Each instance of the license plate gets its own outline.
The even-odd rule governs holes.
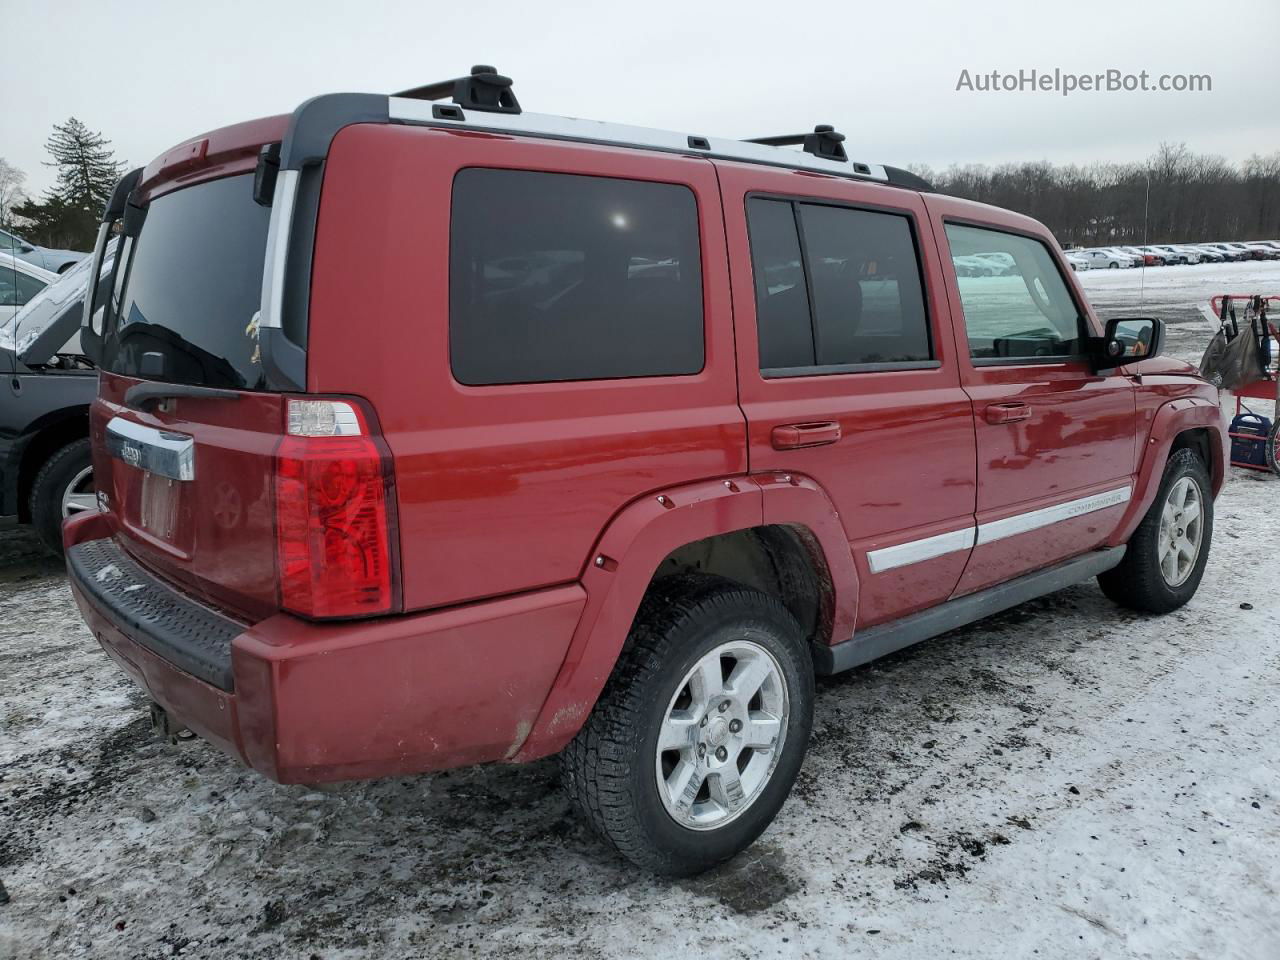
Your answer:
[[[166,540],[171,540],[176,528],[177,512],[179,497],[178,481],[148,471],[143,475],[140,503],[140,518],[142,527],[154,536]]]

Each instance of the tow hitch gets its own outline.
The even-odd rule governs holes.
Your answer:
[[[166,710],[156,703],[151,703],[150,708],[150,722],[153,733],[173,744],[183,741],[193,739],[194,733],[188,728],[178,723],[170,717]]]

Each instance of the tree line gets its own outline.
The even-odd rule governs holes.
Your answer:
[[[1280,239],[1280,151],[1265,155],[1254,155],[1239,164],[1231,164],[1222,157],[1191,152],[1185,144],[1164,144],[1144,163],[1097,163],[1089,165],[1055,165],[1046,161],[988,165],[954,165],[940,172],[919,165],[910,169],[931,181],[937,192],[1012,209],[1047,224],[1063,246],[1230,241]]]
[[[85,251],[93,248],[102,212],[116,183],[124,171],[124,164],[115,159],[110,141],[74,117],[61,124],[55,124],[45,147],[51,158],[45,165],[56,170],[55,183],[38,199],[30,198],[23,189],[26,174],[0,158],[0,227],[15,231],[31,242],[48,247]]]
[[[1089,165],[1055,165],[1046,161],[988,165],[953,165],[941,171],[915,165],[910,169],[931,181],[938,192],[988,203],[1021,212],[1046,224],[1064,246],[1280,239],[1280,151],[1232,164],[1220,156],[1192,153],[1185,144],[1164,144],[1144,163],[1097,163]],[[100,215],[125,165],[116,160],[109,140],[74,117],[55,125],[46,146],[57,181],[37,200],[24,193],[25,174],[0,158],[0,227],[11,229],[40,245],[86,251],[93,246]]]

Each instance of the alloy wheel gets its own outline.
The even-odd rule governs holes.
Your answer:
[[[705,654],[682,679],[666,710],[658,738],[655,767],[659,795],[668,814],[682,826],[698,831],[718,828],[742,814],[762,793],[775,769],[785,739],[789,697],[784,675],[776,659],[763,646],[744,639],[724,643]]]
[[[93,481],[93,470],[90,466],[84,468],[77,473],[68,484],[63,493],[61,507],[61,515],[65,519],[85,511],[98,509],[95,489]]]
[[[1184,476],[1171,487],[1163,507],[1157,544],[1159,564],[1162,576],[1170,587],[1180,586],[1189,578],[1195,567],[1203,542],[1203,498],[1201,489],[1192,477]]]

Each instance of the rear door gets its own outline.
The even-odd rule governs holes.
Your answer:
[[[1085,338],[1102,333],[1050,236],[1032,221],[1013,215],[991,217],[991,209],[932,195],[926,200],[935,217],[935,231],[950,257],[997,252],[1011,255],[1016,269],[1005,277],[949,276],[961,380],[974,405],[978,471],[976,545],[956,593],[969,593],[1100,546],[1116,527],[1129,499],[1136,459],[1136,414],[1133,384],[1120,373],[1095,374],[1085,356]]]
[[[108,299],[99,395],[91,414],[97,486],[115,520],[119,541],[140,561],[211,603],[253,620],[277,609],[271,461],[284,424],[284,397],[266,390],[256,336],[270,208],[254,203],[251,152],[244,158],[232,174],[174,189],[156,188],[121,244]],[[172,396],[127,402],[128,389],[142,382],[198,388],[204,396]]]
[[[859,627],[895,619],[947,599],[957,584],[971,547],[975,488],[974,438],[971,405],[960,384],[940,263],[919,194],[905,190],[754,165],[718,162],[730,251],[741,404],[748,419],[750,471],[808,475],[828,492],[841,518],[859,571]]]

